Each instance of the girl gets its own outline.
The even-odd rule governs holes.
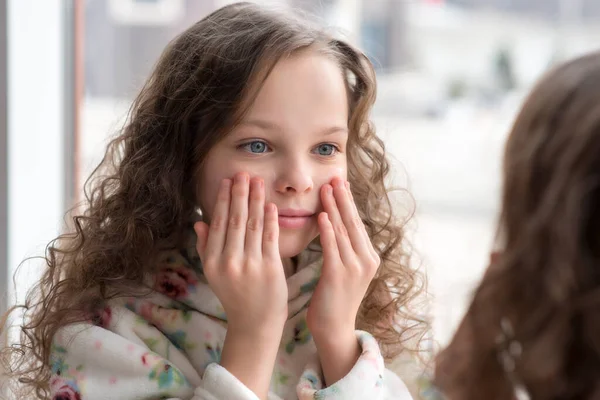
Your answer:
[[[383,147],[368,120],[375,95],[374,73],[365,56],[346,43],[297,18],[243,3],[223,7],[189,28],[168,46],[132,108],[128,124],[109,149],[99,172],[84,214],[74,217],[75,230],[50,243],[46,260],[49,267],[27,303],[22,345],[12,350],[27,352],[17,365],[15,375],[42,398],[63,399],[359,399],[410,399],[403,382],[384,367],[384,362],[405,349],[401,334],[420,324],[407,310],[418,288],[402,247],[402,229],[394,220],[384,182],[388,169]]]
[[[600,325],[599,321],[600,259],[600,52],[564,64],[548,74],[531,93],[519,115],[507,143],[504,164],[503,202],[499,232],[502,240],[499,253],[495,254],[462,323],[448,348],[438,356],[436,383],[449,399],[600,399]]]

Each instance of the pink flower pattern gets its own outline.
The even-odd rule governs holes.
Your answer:
[[[51,392],[53,395],[52,400],[81,400],[81,395],[78,389],[75,388],[76,385],[71,384],[67,381],[58,376],[53,376],[50,382]]]
[[[159,271],[157,275],[154,288],[159,292],[174,299],[180,299],[188,296],[189,288],[194,286],[199,281],[192,270],[183,266],[167,265]]]
[[[105,306],[103,309],[95,311],[92,316],[91,319],[94,324],[103,328],[108,329],[112,320],[112,311],[109,306]]]

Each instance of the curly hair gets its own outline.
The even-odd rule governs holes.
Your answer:
[[[532,399],[596,399],[600,397],[600,211],[600,53],[593,53],[563,64],[549,72],[537,85],[529,96],[516,120],[505,149],[502,207],[497,237],[499,248],[475,294],[469,309],[451,343],[437,358],[436,383],[450,399],[513,399],[515,387],[524,387]],[[501,321],[508,321],[512,327],[508,345],[513,342],[513,365],[504,366],[500,361],[507,342],[497,339],[502,336]]]
[[[366,56],[342,40],[296,16],[246,3],[237,3],[219,9],[198,22],[177,37],[167,46],[146,83],[133,103],[122,131],[108,146],[104,158],[86,182],[84,211],[72,217],[73,229],[50,242],[45,253],[46,268],[41,279],[28,294],[25,303],[17,306],[25,315],[20,342],[5,350],[4,357],[14,378],[40,398],[47,398],[50,373],[48,366],[51,343],[58,329],[68,324],[85,321],[110,298],[141,293],[143,277],[153,270],[158,251],[179,245],[185,225],[197,207],[195,182],[205,157],[211,148],[236,126],[269,73],[278,60],[302,49],[319,51],[336,61],[344,73],[348,91],[350,112],[348,154],[349,176],[357,206],[382,262],[363,302],[357,318],[357,327],[372,332],[379,341],[386,357],[391,358],[404,349],[407,332],[418,332],[424,323],[411,311],[410,304],[421,289],[419,276],[409,265],[409,254],[403,247],[403,228],[400,220],[395,217],[384,181],[389,170],[383,143],[376,135],[368,117],[376,95],[375,73]]]

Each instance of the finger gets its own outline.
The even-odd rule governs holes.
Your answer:
[[[194,230],[197,236],[196,249],[201,260],[205,260],[205,252],[208,235],[209,226],[203,221],[200,221],[194,224]]]
[[[355,204],[351,199],[347,182],[340,179],[334,179],[333,184],[333,190],[336,203],[338,209],[343,223],[346,228],[351,245],[355,252],[360,256],[370,256],[370,252],[366,242],[365,243],[364,226],[360,218]]]
[[[367,247],[369,249],[371,256],[375,258],[379,257],[379,256],[372,243],[371,238],[368,233],[365,225],[360,217],[352,191],[350,187],[350,184],[347,180],[345,183],[351,203],[354,205],[356,216],[360,222],[361,228],[361,232]]]
[[[263,233],[263,241],[262,245],[263,257],[267,257],[273,260],[280,258],[279,247],[279,231],[278,212],[277,208],[273,203],[269,203],[265,208],[265,215]]]
[[[231,202],[229,212],[229,218],[227,226],[227,230],[226,241],[223,253],[230,257],[239,255],[241,258],[244,248],[245,237],[248,212],[249,175],[245,173],[238,173],[234,178],[234,182],[231,191]]]
[[[257,178],[251,181],[250,186],[248,218],[245,241],[245,254],[248,255],[261,257],[262,253],[262,243],[264,219],[264,180]]]
[[[232,183],[230,179],[224,179],[221,183],[217,196],[217,200],[211,218],[205,250],[205,255],[208,259],[212,255],[219,257],[223,251],[226,237],[227,225],[229,217],[229,212],[231,197],[231,187]]]
[[[320,241],[323,252],[323,265],[334,266],[339,265],[341,260],[333,227],[326,212],[321,212],[318,217],[318,223],[320,234]],[[330,272],[323,270],[324,274]]]
[[[334,197],[332,185],[326,184],[322,188],[322,201],[324,210],[327,214],[333,228],[339,253],[342,261],[345,265],[349,265],[356,258],[356,254],[351,244],[350,239],[348,236],[348,231],[343,222]]]

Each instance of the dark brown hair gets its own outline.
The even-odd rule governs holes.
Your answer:
[[[206,154],[236,124],[268,73],[278,60],[302,49],[322,52],[337,62],[347,84],[350,110],[348,156],[349,176],[358,208],[382,262],[359,311],[356,327],[372,332],[379,341],[386,357],[390,358],[402,350],[407,332],[417,331],[424,324],[410,312],[410,304],[421,286],[404,250],[402,225],[395,219],[384,182],[389,170],[382,141],[377,136],[368,118],[376,93],[374,70],[366,57],[350,45],[300,18],[247,3],[237,3],[217,10],[182,33],[167,46],[148,80],[131,107],[128,120],[119,136],[111,142],[103,160],[87,182],[85,211],[73,217],[74,228],[51,242],[47,248],[43,276],[20,307],[25,311],[25,322],[21,328],[21,342],[4,352],[13,374],[25,387],[34,389],[40,398],[46,398],[50,371],[47,367],[51,343],[57,330],[67,324],[85,320],[109,298],[138,292],[144,276],[151,270],[158,251],[178,245],[183,228],[196,208],[196,177]]]
[[[530,94],[517,118],[506,145],[502,202],[498,235],[498,256],[493,259],[451,344],[437,357],[436,383],[450,400],[491,399],[514,399],[514,386],[523,385],[534,400],[567,399],[598,399],[600,378],[600,53],[593,53],[561,65],[547,74]],[[514,373],[498,360],[507,341],[502,339],[502,320],[510,323],[514,351]]]

